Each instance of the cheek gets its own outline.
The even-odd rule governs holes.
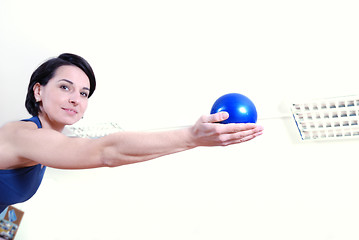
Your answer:
[[[58,104],[58,99],[55,97],[47,97],[45,98],[44,98],[42,102],[43,108],[47,111],[49,111],[57,109],[56,107]]]
[[[88,106],[88,100],[86,100],[81,104],[82,108],[81,106],[83,112],[85,112]]]

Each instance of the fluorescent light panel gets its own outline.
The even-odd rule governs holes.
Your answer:
[[[70,137],[94,138],[97,138],[105,136],[112,133],[118,132],[123,130],[118,123],[114,122],[103,122],[105,123],[83,124],[76,124],[71,126],[67,126],[65,130],[64,129],[64,134]]]
[[[330,139],[359,137],[359,95],[350,96],[320,99],[299,103],[295,103],[291,105],[291,110],[301,136],[302,140]]]

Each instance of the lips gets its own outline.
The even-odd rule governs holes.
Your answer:
[[[69,108],[62,108],[63,110],[72,115],[79,113],[75,110],[70,108]]]

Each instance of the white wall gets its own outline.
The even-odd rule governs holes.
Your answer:
[[[301,99],[358,94],[359,34],[357,30],[359,5],[354,1],[196,1],[82,1],[1,0],[0,5],[0,53],[1,109],[0,124],[28,116],[23,106],[28,81],[33,70],[43,61],[64,52],[71,52],[84,56],[92,65],[98,78],[98,88],[91,100],[85,121],[119,121],[125,130],[140,130],[192,124],[201,114],[208,113],[215,99],[227,92],[239,92],[245,94],[254,101],[258,109],[259,121],[265,128],[265,134],[256,140],[241,145],[224,148],[201,148],[158,159],[150,162],[117,168],[79,171],[48,170],[38,194],[28,202],[17,205],[26,212],[17,238],[25,239],[202,239],[358,239],[358,166],[355,149],[357,140],[348,140],[320,142],[301,142],[289,110],[289,103],[294,99]]]

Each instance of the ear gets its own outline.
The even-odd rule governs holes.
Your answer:
[[[40,102],[42,100],[41,97],[41,87],[40,83],[36,83],[33,88],[34,95],[36,102]]]

